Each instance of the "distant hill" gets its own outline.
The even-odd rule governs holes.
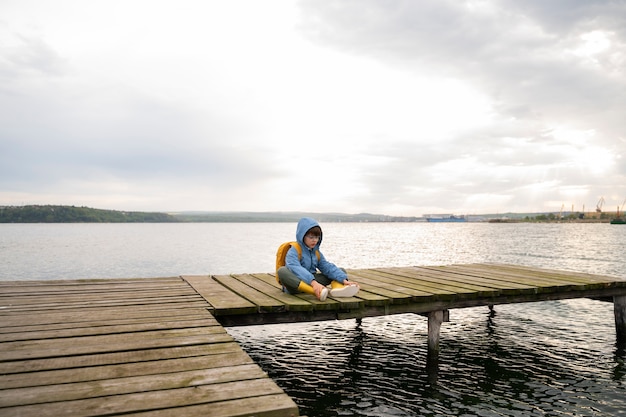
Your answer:
[[[365,213],[354,214],[338,213],[292,212],[253,212],[191,211],[167,213],[161,212],[140,212],[107,210],[83,207],[56,205],[28,205],[24,206],[0,206],[0,223],[125,223],[216,222],[231,223],[296,222],[303,217],[312,217],[321,222],[425,222],[425,217],[406,216],[394,216]],[[557,213],[499,213],[494,214],[468,215],[469,222],[514,222],[519,221],[542,222],[567,221],[586,222],[608,222],[611,217],[611,213],[604,213],[600,216],[586,216],[580,219],[578,213],[564,213],[560,220]]]
[[[184,212],[173,213],[116,211],[82,207],[54,205],[29,205],[25,206],[0,206],[0,223],[137,223],[144,222],[148,223],[177,222],[297,222],[301,217],[310,216],[321,222],[407,222],[424,221],[417,217],[402,217],[370,214],[366,213],[356,214],[327,213],[289,212]]]
[[[0,207],[0,223],[129,223],[152,222],[176,222],[180,221],[174,216],[164,213],[133,212],[106,210],[83,207],[52,205],[29,205],[25,206],[6,206]]]
[[[424,221],[424,219],[417,217],[410,217],[392,216],[364,213],[356,214],[334,213],[292,212],[180,212],[171,214],[181,221],[186,222],[296,222],[303,217],[312,217],[321,222],[409,222]]]

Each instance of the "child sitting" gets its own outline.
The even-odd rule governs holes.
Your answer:
[[[285,260],[285,266],[279,268],[277,274],[279,281],[282,285],[285,292],[292,294],[302,292],[314,295],[321,301],[325,301],[328,295],[332,297],[353,297],[359,290],[359,285],[355,282],[349,280],[345,270],[326,260],[324,256],[319,250],[322,240],[322,231],[317,221],[311,218],[306,217],[299,220],[296,232],[296,239],[301,248],[301,256],[293,245],[288,251]],[[330,291],[326,286],[331,285]]]

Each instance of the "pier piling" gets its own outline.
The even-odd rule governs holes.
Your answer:
[[[626,296],[614,296],[614,313],[615,317],[616,337],[617,343],[620,345],[626,345]]]
[[[440,349],[439,345],[440,327],[444,320],[444,312],[442,309],[437,311],[433,311],[428,314],[428,349],[429,353],[434,355],[438,354]]]

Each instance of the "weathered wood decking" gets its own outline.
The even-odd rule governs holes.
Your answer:
[[[476,306],[589,297],[605,297],[626,295],[626,281],[613,277],[509,265],[485,264],[347,270],[352,280],[359,282],[361,290],[356,297],[331,299],[319,303],[312,295],[300,294],[294,296],[278,292],[274,274],[243,274],[204,276],[183,276],[213,307],[212,313],[221,324],[228,326],[367,317],[401,313],[428,313],[433,311]]]
[[[144,416],[292,416],[298,413],[296,405],[249,357],[210,314],[211,306],[180,277],[153,279],[16,282],[0,282],[0,416],[34,416],[38,417],[123,415]]]
[[[298,415],[296,404],[252,362],[220,325],[225,326],[353,318],[410,312],[429,315],[429,347],[438,348],[438,330],[448,309],[486,305],[587,297],[614,297],[617,339],[626,341],[626,280],[603,276],[506,265],[473,264],[434,267],[380,268],[348,271],[352,279],[362,284],[358,297],[320,301],[309,295],[289,295],[281,292],[273,274],[245,274],[144,279],[16,282],[0,282],[0,416],[96,416],[125,414],[159,416],[242,416],[246,415],[273,416]]]

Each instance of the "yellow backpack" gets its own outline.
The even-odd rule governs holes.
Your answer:
[[[289,241],[291,242],[286,242],[281,244],[277,250],[276,259],[276,278],[279,283],[278,274],[278,269],[286,264],[285,260],[287,253],[292,246],[297,250],[299,259],[301,259],[302,255],[302,249],[298,242],[294,241]],[[320,255],[319,250],[316,250],[316,256],[319,262],[321,256]]]

